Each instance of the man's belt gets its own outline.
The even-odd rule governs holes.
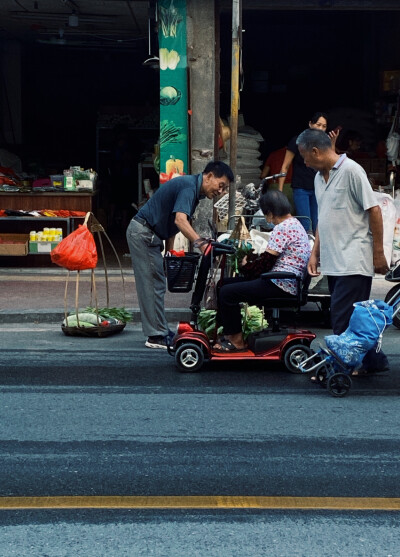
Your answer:
[[[138,216],[135,216],[132,218],[140,224],[146,227],[152,231],[153,233],[154,231],[150,224],[144,219]]]

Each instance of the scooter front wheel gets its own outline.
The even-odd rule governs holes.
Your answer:
[[[314,353],[312,349],[306,345],[300,344],[296,344],[289,347],[284,353],[284,363],[287,369],[292,373],[298,374],[303,372],[299,367],[300,364]]]
[[[204,361],[204,354],[202,348],[198,345],[194,343],[182,343],[177,349],[175,355],[175,361],[176,365],[181,372],[195,372],[199,370],[202,366]]]

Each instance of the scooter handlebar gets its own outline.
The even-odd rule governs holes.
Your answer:
[[[262,184],[267,181],[274,179],[277,179],[281,177],[284,177],[288,174],[286,173],[278,173],[270,176],[264,177],[261,183]]]
[[[233,245],[225,244],[220,242],[212,241],[211,244],[212,247],[215,255],[232,254],[236,253],[236,249]]]

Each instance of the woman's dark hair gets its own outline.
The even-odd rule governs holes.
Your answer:
[[[203,174],[207,174],[210,172],[212,172],[216,178],[221,178],[222,176],[226,176],[230,182],[234,182],[234,176],[232,171],[230,167],[225,163],[221,161],[212,161],[208,163],[203,172]]]
[[[328,122],[328,117],[326,113],[324,112],[315,112],[310,119],[310,122],[314,124],[318,121],[318,119],[322,117]]]
[[[260,201],[260,207],[264,215],[270,213],[274,216],[281,217],[291,213],[291,206],[289,201],[285,194],[278,190],[269,190],[261,196]]]

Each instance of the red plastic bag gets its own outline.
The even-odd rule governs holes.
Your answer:
[[[98,260],[96,247],[94,238],[92,234],[89,230],[86,224],[83,224],[61,241],[50,253],[52,262],[69,270],[82,270],[95,268]]]

